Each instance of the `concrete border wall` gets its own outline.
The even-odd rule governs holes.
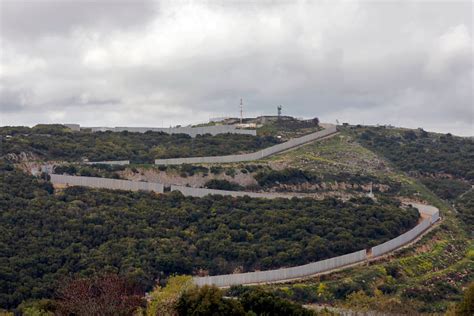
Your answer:
[[[412,229],[405,233],[399,236],[384,243],[379,245],[372,248],[372,253],[373,257],[377,257],[384,254],[389,252],[405,244],[406,244],[414,239],[431,225],[430,219],[426,219]]]
[[[372,256],[377,257],[387,253],[404,245],[412,241],[428,228],[434,223],[439,220],[439,210],[433,206],[415,203],[411,203],[412,206],[418,209],[420,213],[425,219],[420,223],[412,229],[405,233],[382,244],[376,246],[372,248]]]
[[[307,264],[295,267],[272,270],[201,277],[193,277],[194,283],[200,286],[205,285],[215,285],[219,287],[226,287],[234,285],[239,285],[278,282],[305,277],[343,267],[349,265],[362,262],[368,259],[367,250],[361,250],[352,253]],[[103,178],[75,176],[51,174],[51,183],[58,184],[84,186],[88,187],[127,190],[135,191],[140,190],[151,191],[162,193],[164,188],[163,184],[155,183]],[[409,203],[417,209],[424,219],[412,229],[397,237],[379,245],[370,248],[371,258],[375,258],[392,251],[414,240],[434,223],[439,220],[439,210],[433,206],[416,203]],[[187,196],[202,197],[211,194],[228,195],[236,197],[243,196],[247,196],[255,198],[291,198],[291,195],[284,195],[277,193],[256,193],[250,192],[218,190],[198,188],[171,185],[171,191],[176,190]]]
[[[252,153],[236,155],[217,156],[205,157],[174,158],[166,159],[156,159],[154,164],[161,165],[175,165],[189,163],[187,164],[204,163],[226,163],[258,160],[283,151],[287,150],[312,141],[328,136],[337,132],[337,126],[331,126],[323,130],[301,137],[292,139],[284,143],[272,146],[256,152]]]
[[[436,208],[436,207],[429,205],[422,204],[418,203],[410,203],[411,205],[421,211],[419,213],[429,216],[431,223],[431,224],[439,220],[439,209]]]
[[[243,273],[222,275],[203,277],[195,277],[194,281],[198,286],[209,285],[214,285],[220,287],[226,287],[234,285],[264,283],[271,282],[275,282],[294,279],[303,277],[330,270],[363,261],[367,258],[365,249],[356,252],[332,258],[295,267],[272,270]]]
[[[169,134],[186,134],[192,137],[196,137],[198,135],[210,134],[214,136],[220,134],[230,133],[235,134],[240,134],[256,136],[256,130],[243,129],[239,129],[234,125],[215,125],[213,126],[189,127],[159,128],[155,127],[82,127],[82,129],[91,129],[92,132],[102,132],[106,131],[119,132],[125,131],[132,132],[144,133],[148,131],[159,132],[163,132]]]
[[[240,191],[218,190],[215,189],[199,188],[188,187],[175,185],[171,185],[171,191],[177,191],[181,192],[184,196],[203,197],[210,195],[220,195],[238,197],[248,196],[254,198],[265,198],[269,199],[282,198],[290,199],[294,197],[305,197],[303,196],[280,193],[263,193]]]
[[[100,161],[86,162],[84,163],[90,165],[99,164],[118,165],[129,165],[130,163],[130,161],[128,160],[120,160],[118,161]]]
[[[281,282],[293,279],[306,277],[339,268],[349,265],[362,262],[368,259],[366,250],[361,250],[356,252],[304,265],[288,268],[272,270],[243,273],[219,275],[193,278],[194,283],[199,286],[208,285],[214,285],[220,287],[228,287],[234,285],[245,285],[263,283]],[[439,210],[432,206],[414,203],[411,204],[415,207],[418,208],[419,212],[426,217],[422,222],[407,232],[393,239],[375,247],[371,248],[371,259],[380,256],[398,248],[412,241],[439,219]]]
[[[71,186],[82,186],[96,188],[101,188],[121,190],[139,191],[140,190],[147,191],[151,191],[159,193],[163,193],[163,184],[158,183],[133,181],[125,180],[104,178],[94,177],[72,176],[66,175],[50,174],[52,184],[57,184]]]

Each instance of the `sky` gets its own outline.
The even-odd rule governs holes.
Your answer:
[[[318,117],[324,122],[347,122],[355,124],[386,124],[468,136],[474,136],[473,67],[473,1],[222,1],[86,0],[0,0],[0,125],[34,125],[40,123],[78,123],[85,126],[142,126],[155,127],[206,122],[210,117],[239,116],[240,97],[244,104],[244,116],[276,115],[278,105],[282,105],[284,115],[307,118]]]

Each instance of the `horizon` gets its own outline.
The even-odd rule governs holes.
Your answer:
[[[61,125],[78,124],[81,128],[100,127],[112,128],[116,127],[151,128],[171,128],[179,126],[183,127],[187,127],[200,124],[205,124],[210,122],[196,122],[185,124],[177,124],[165,126],[158,125],[154,126],[150,125],[98,125],[81,124],[76,122],[60,122],[44,123],[40,122],[35,124],[29,125],[4,125],[0,127],[27,127],[31,128],[38,125]],[[426,131],[431,133],[446,134],[451,134],[454,136],[459,137],[470,138],[474,137],[474,134],[468,135],[461,135],[449,132],[440,131],[436,131],[424,128],[423,126],[416,127],[398,126],[390,124],[366,124],[350,122],[340,122],[339,123],[320,120],[320,123],[327,124],[332,124],[336,125],[341,126],[345,123],[347,123],[351,126],[355,126],[360,125],[364,127],[391,127],[399,129],[407,129],[411,130],[422,129]],[[308,120],[312,118],[311,117],[300,117],[296,119]],[[227,117],[225,118],[238,119],[238,117]],[[244,119],[255,118],[257,117],[244,117]],[[270,115],[260,115],[263,116],[272,116]]]

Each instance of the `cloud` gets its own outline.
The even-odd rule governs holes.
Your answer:
[[[155,2],[147,0],[36,0],[4,0],[0,3],[1,25],[2,35],[17,40],[31,40],[41,36],[49,36],[66,35],[77,28],[98,29],[105,31],[116,28],[128,28],[142,24],[147,20],[153,18],[157,7]]]
[[[244,111],[249,115],[276,114],[276,106],[282,104],[285,114],[359,123],[387,123],[410,127],[420,127],[466,135],[473,135],[472,69],[472,2],[439,3],[425,2],[383,2],[331,1],[283,3],[213,2],[161,2],[141,1],[136,7],[130,2],[93,1],[68,1],[64,4],[43,1],[35,4],[35,10],[21,11],[23,3],[9,2],[9,18],[2,23],[1,38],[5,52],[0,63],[0,87],[17,95],[28,95],[17,102],[9,101],[10,106],[2,110],[2,124],[30,124],[63,120],[93,125],[144,125],[153,126],[188,123],[207,120],[210,116],[237,115],[240,96],[244,98]],[[32,26],[11,21],[33,18],[36,23],[46,23]]]

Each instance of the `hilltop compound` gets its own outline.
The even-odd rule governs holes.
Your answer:
[[[240,134],[256,136],[256,130],[252,129],[240,129],[235,125],[220,125],[196,127],[172,127],[168,128],[148,127],[82,127],[78,124],[63,124],[67,127],[74,131],[89,130],[92,132],[106,132],[104,131],[121,132],[126,131],[131,132],[144,133],[148,131],[159,132],[170,134],[186,134],[192,137],[196,137],[198,135],[210,134],[214,136],[220,134],[224,134],[228,133],[235,134]]]

